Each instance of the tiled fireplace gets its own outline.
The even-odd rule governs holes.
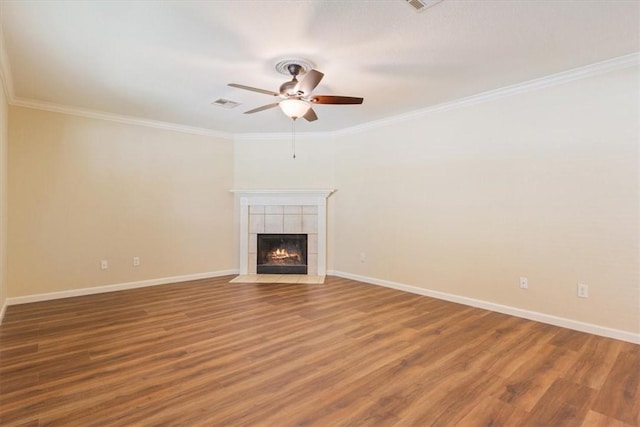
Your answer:
[[[327,198],[335,190],[329,189],[297,190],[257,190],[232,190],[237,196],[239,200],[240,220],[240,263],[240,275],[249,275],[258,274],[258,236],[278,236],[305,235],[306,247],[305,257],[307,276],[324,276],[326,272],[326,232],[327,228],[326,203]],[[302,270],[295,270],[296,275]]]

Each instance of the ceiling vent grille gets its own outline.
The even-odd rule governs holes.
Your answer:
[[[403,0],[403,2],[410,6],[417,12],[421,12],[434,5],[438,3],[443,0]]]
[[[212,102],[213,105],[215,105],[230,109],[236,107],[240,105],[240,103],[233,101],[221,98],[218,99]]]

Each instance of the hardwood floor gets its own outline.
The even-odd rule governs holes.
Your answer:
[[[220,278],[8,307],[0,332],[0,426],[339,426],[343,425],[396,426],[640,426],[640,346],[345,279],[327,277],[325,285],[229,284],[230,277]]]

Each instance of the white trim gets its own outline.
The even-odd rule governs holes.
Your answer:
[[[514,316],[574,330],[633,343],[640,344],[640,334],[606,327],[542,313],[499,304],[467,297],[426,289],[410,285],[338,271],[330,270],[326,274],[390,288],[474,307]]]
[[[312,195],[316,196],[327,197],[337,190],[333,189],[232,189],[230,192],[247,197],[259,195],[280,196],[290,197],[304,195]]]
[[[240,199],[241,203],[247,203],[250,205],[312,205],[321,207],[323,199],[326,205],[326,198],[337,190],[333,189],[232,189],[231,192],[237,195]]]
[[[212,272],[208,272],[154,279],[93,287],[39,294],[7,298],[4,306],[59,299],[80,296],[111,292],[116,291],[154,286],[217,277],[238,274],[238,270],[233,269]]]
[[[554,74],[483,92],[462,98],[397,115],[334,131],[320,132],[298,132],[299,137],[324,138],[351,135],[404,122],[432,114],[444,112],[507,97],[563,84],[576,80],[604,74],[613,71],[640,65],[640,52],[622,56]],[[247,133],[234,135],[235,140],[273,140],[282,139],[291,135],[286,133]]]
[[[345,136],[404,122],[431,114],[444,112],[486,102],[563,84],[577,80],[604,74],[613,71],[640,65],[640,52],[627,55],[603,61],[536,79],[526,81],[447,102],[402,114],[327,133],[331,133],[334,136]]]
[[[541,89],[566,83],[576,80],[604,74],[613,71],[640,65],[640,52],[626,55],[539,78],[492,90],[402,114],[334,131],[318,132],[299,132],[297,137],[322,139],[355,134],[422,117],[429,114],[438,113]],[[0,79],[4,85],[9,104],[48,111],[150,127],[180,132],[238,140],[277,140],[290,137],[290,133],[230,133],[135,117],[115,114],[21,98],[15,99],[13,84],[10,73],[7,55],[3,48],[5,43],[0,38]]]
[[[23,98],[16,98],[9,102],[13,105],[28,108],[49,111],[64,114],[129,124],[185,133],[223,138],[233,140],[233,134],[219,131],[167,122],[105,112],[77,107],[67,106],[59,104]]]

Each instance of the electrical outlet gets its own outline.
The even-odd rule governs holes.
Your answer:
[[[140,264],[140,258],[136,256],[137,257],[133,257],[133,262],[132,260],[133,266],[139,266]]]
[[[101,260],[101,269],[104,270],[108,269],[108,260]]]
[[[360,262],[363,263],[366,261],[366,254],[363,252],[361,252],[360,255]]]
[[[584,284],[578,284],[577,289],[577,296],[583,298],[588,298],[589,296],[589,294],[588,285]]]
[[[519,280],[520,288],[523,289],[528,289],[528,281],[527,277],[520,277],[520,282]]]

